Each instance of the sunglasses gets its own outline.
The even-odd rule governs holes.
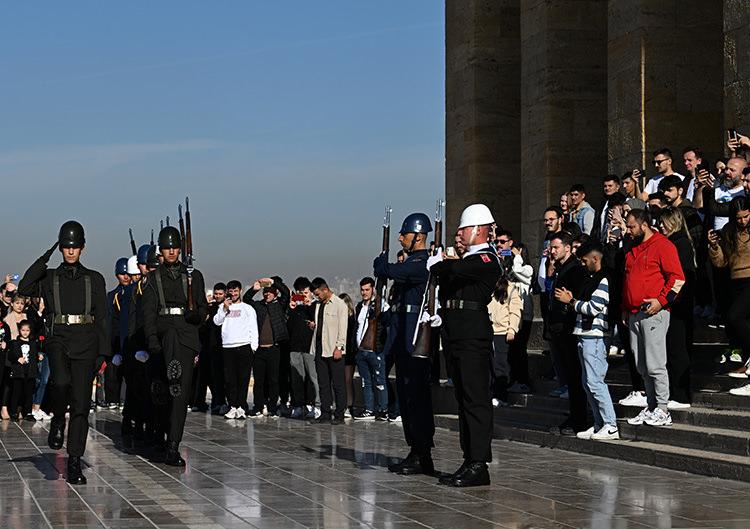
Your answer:
[[[506,244],[510,241],[507,239],[498,239],[497,242],[499,244]]]

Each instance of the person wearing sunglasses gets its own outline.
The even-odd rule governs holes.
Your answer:
[[[653,165],[658,175],[651,178],[646,184],[641,195],[642,200],[647,201],[649,195],[658,191],[658,187],[663,178],[667,176],[674,175],[678,176],[683,183],[686,177],[674,171],[672,165],[672,152],[667,148],[663,148],[653,152]],[[685,198],[691,201],[694,193],[694,180],[690,180],[685,191]]]

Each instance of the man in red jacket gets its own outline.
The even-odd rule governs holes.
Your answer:
[[[678,295],[685,279],[676,248],[667,238],[651,228],[649,212],[636,209],[630,212],[626,219],[627,231],[634,244],[626,256],[623,295],[623,322],[629,326],[631,345],[638,370],[644,380],[648,405],[635,417],[628,420],[630,424],[638,425],[644,423],[655,426],[665,426],[673,423],[667,407],[669,399],[669,381],[666,366],[666,335],[670,319],[669,306]]]

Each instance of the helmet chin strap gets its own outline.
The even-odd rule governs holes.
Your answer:
[[[406,251],[407,254],[411,254],[411,253],[413,250],[416,243],[417,238],[417,234],[415,233],[413,233],[413,237],[409,247]]]
[[[472,229],[471,236],[469,240],[468,246],[470,247],[474,245],[474,240],[478,234],[479,228],[479,226],[474,226]]]

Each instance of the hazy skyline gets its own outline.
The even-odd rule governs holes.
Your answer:
[[[33,4],[6,5],[3,9],[2,112],[6,126],[0,132],[0,171],[4,189],[3,264],[0,273],[20,273],[54,242],[60,223],[74,217],[86,226],[88,245],[82,262],[102,272],[111,284],[115,258],[129,254],[128,227],[141,245],[167,214],[177,222],[177,204],[190,195],[197,265],[209,283],[236,278],[245,283],[259,276],[279,274],[289,282],[298,274],[356,279],[371,272],[371,260],[378,252],[383,205],[393,204],[394,235],[404,215],[420,209],[430,213],[444,188],[444,3],[425,0],[408,2],[224,2],[216,5],[201,2]]]

